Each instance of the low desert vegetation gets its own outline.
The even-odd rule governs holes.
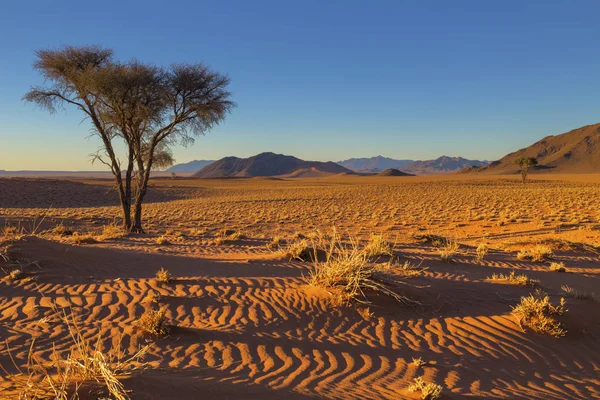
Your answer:
[[[324,262],[315,261],[314,267],[307,278],[307,283],[312,286],[338,290],[343,301],[348,302],[356,301],[369,304],[366,295],[369,291],[382,294],[393,298],[402,303],[411,304],[415,302],[391,289],[399,283],[393,272],[392,263],[376,263],[370,262],[368,253],[359,247],[358,243],[352,241],[349,246],[343,245],[335,236],[331,242]]]
[[[282,245],[283,245],[285,241],[284,240],[281,236],[276,236],[271,239],[271,241],[267,244],[267,248],[270,250],[273,250],[280,249]]]
[[[564,263],[562,262],[552,262],[549,267],[549,270],[555,272],[566,272],[566,268]]]
[[[512,315],[516,317],[520,327],[525,326],[538,333],[550,335],[556,337],[561,337],[565,335],[566,331],[556,317],[563,315],[566,311],[564,307],[566,303],[563,297],[558,304],[552,304],[547,294],[538,289],[536,292],[525,297],[522,297],[520,303],[516,306],[512,308]]]
[[[52,307],[54,311],[59,314],[61,323],[66,325],[71,343],[69,349],[60,351],[54,346],[49,361],[45,361],[35,352],[35,340],[32,341],[25,366],[18,366],[11,354],[14,365],[15,373],[9,373],[4,369],[7,378],[18,393],[18,399],[45,399],[70,400],[79,398],[79,393],[84,386],[96,386],[103,389],[105,396],[117,400],[130,400],[129,393],[119,379],[125,375],[129,375],[145,367],[141,360],[150,347],[146,345],[133,354],[127,356],[121,347],[121,340],[115,341],[110,341],[111,345],[106,347],[102,335],[98,334],[95,338],[90,339],[86,336],[73,315],[58,311],[56,307]]]
[[[216,236],[216,244],[226,244],[234,242],[244,238],[245,237],[241,232],[229,229],[224,229],[220,231],[219,231]]]
[[[477,246],[476,251],[476,260],[478,263],[482,262],[486,254],[488,253],[489,249],[488,245],[485,243],[481,243]]]
[[[145,332],[160,338],[168,336],[170,332],[170,327],[166,315],[166,308],[161,308],[157,310],[151,309],[146,310],[142,315],[138,321],[138,326]]]
[[[501,274],[503,273],[498,274],[494,273],[491,277],[487,278],[487,280],[494,281],[502,281],[517,285],[528,286],[533,287],[540,284],[539,280],[532,279],[527,276],[528,275],[522,274],[517,275],[514,270],[507,274]]]
[[[441,260],[448,263],[453,261],[454,257],[458,254],[460,247],[457,241],[453,240],[447,240],[445,244],[440,248],[439,253]]]
[[[165,268],[161,267],[156,273],[156,280],[161,283],[169,283],[173,281],[173,277],[171,273],[167,270]]]
[[[421,400],[434,400],[440,398],[443,387],[434,383],[426,382],[422,376],[420,376],[415,378],[413,383],[408,388],[409,392],[421,392]]]
[[[427,364],[422,358],[423,357],[419,357],[417,358],[412,358],[412,362],[411,364],[417,367],[421,367]]]
[[[93,235],[90,233],[84,233],[75,232],[71,235],[71,239],[73,243],[73,244],[77,245],[86,244],[93,244],[98,242],[97,238]]]
[[[588,293],[584,291],[581,291],[567,285],[562,285],[561,289],[565,295],[565,296],[573,298],[587,300],[591,300],[596,302],[600,302],[600,297],[596,296],[596,294],[594,293]]]
[[[160,235],[162,236],[157,237],[155,241],[157,245],[169,245],[170,243],[166,236]]]
[[[434,247],[443,247],[447,245],[451,240],[441,235],[429,233],[414,233],[410,236],[419,242],[429,244]]]
[[[283,250],[284,256],[291,260],[306,261],[316,260],[317,252],[318,251],[314,246],[314,242],[312,243],[305,239],[300,240],[292,242]]]
[[[62,224],[58,224],[51,229],[51,233],[55,235],[63,237],[65,236],[69,236],[73,235],[73,231]]]
[[[538,244],[532,248],[521,249],[517,255],[518,260],[530,260],[536,262],[540,262],[546,260],[551,259],[555,256],[551,247],[547,245]]]
[[[102,231],[99,238],[101,240],[107,240],[120,238],[126,236],[126,232],[122,227],[115,223],[114,223],[103,226]]]
[[[371,234],[368,243],[364,246],[364,251],[369,257],[386,256],[393,256],[393,248],[385,238],[380,234]]]

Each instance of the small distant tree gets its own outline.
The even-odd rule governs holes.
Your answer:
[[[100,138],[102,144],[92,159],[108,165],[114,177],[122,208],[124,228],[130,232],[142,233],[142,206],[147,190],[151,170],[166,168],[174,163],[171,147],[174,143],[188,144],[220,122],[234,106],[227,88],[230,82],[228,77],[212,71],[201,64],[176,64],[167,69],[134,61],[124,63],[114,60],[112,50],[95,46],[85,47],[66,47],[59,50],[49,50],[37,51],[34,66],[46,80],[47,86],[34,87],[23,97],[27,101],[33,102],[53,113],[59,107],[69,105],[79,109],[92,124],[92,133]],[[125,158],[123,162],[119,159],[116,148],[125,148]]]
[[[521,175],[522,177],[522,183],[526,182],[527,175],[530,168],[537,165],[538,163],[536,159],[537,158],[529,157],[520,157],[514,160],[515,164],[519,166]]]

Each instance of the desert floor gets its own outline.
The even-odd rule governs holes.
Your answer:
[[[18,398],[19,389],[7,377],[33,353],[42,364],[54,352],[65,352],[73,345],[67,327],[55,313],[69,311],[86,339],[101,336],[106,343],[121,343],[124,353],[133,354],[142,346],[150,345],[141,367],[120,379],[134,399],[258,398],[396,399],[421,397],[407,389],[417,376],[442,386],[443,398],[591,399],[600,397],[600,177],[596,175],[562,176],[536,176],[525,186],[514,176],[481,176],[476,179],[458,175],[449,177],[334,177],[315,179],[155,179],[144,210],[146,234],[120,237],[111,226],[120,222],[118,202],[109,180],[0,179],[0,266],[4,272],[0,285],[0,362],[5,369],[0,384],[0,398]],[[362,302],[340,303],[331,292],[305,284],[314,263],[287,258],[285,248],[296,241],[331,237],[333,230],[345,240],[366,243],[372,233],[381,234],[393,247],[393,258],[426,269],[394,289],[415,302],[407,305],[369,292]],[[555,302],[565,296],[567,312],[558,318],[568,333],[560,338],[539,334],[519,324],[510,308],[539,287]],[[142,314],[158,305],[165,308],[171,330],[169,336],[159,339],[144,333],[137,324]],[[440,248],[420,240],[419,234],[438,234],[460,245],[448,262],[441,261]],[[517,252],[540,245],[551,247],[554,256],[537,262],[517,258]],[[539,281],[537,288],[488,277],[513,271]],[[174,276],[172,283],[159,283],[154,276],[162,266]],[[475,258],[476,248],[484,242],[490,248],[481,261]],[[97,387],[85,388],[80,397],[99,398]],[[550,262],[564,262],[566,273],[550,271]],[[26,279],[11,279],[8,275],[17,265]],[[426,363],[420,367],[412,361],[419,356]],[[575,290],[565,294],[565,285]]]

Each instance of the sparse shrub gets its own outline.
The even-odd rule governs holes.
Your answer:
[[[503,274],[498,274],[494,273],[488,280],[499,281],[506,281],[513,284],[527,286],[535,286],[539,284],[539,280],[532,279],[528,277],[528,276],[524,274],[516,275],[515,271],[511,271],[509,275]]]
[[[156,278],[158,282],[163,283],[168,283],[172,282],[173,278],[171,273],[167,270],[162,267],[156,272]]]
[[[73,231],[62,224],[61,224],[54,226],[54,227],[51,232],[55,235],[56,235],[64,237],[65,236],[69,236],[73,235]]]
[[[18,240],[22,238],[25,234],[25,230],[21,227],[11,226],[5,226],[2,231],[2,235],[5,240]]]
[[[386,241],[383,235],[377,234],[371,234],[370,238],[363,250],[369,257],[384,256],[393,256],[393,251],[392,246]]]
[[[374,291],[391,297],[403,303],[415,303],[389,288],[398,282],[391,273],[390,264],[378,264],[369,262],[367,254],[359,249],[357,243],[352,243],[351,247],[344,247],[334,238],[331,243],[324,262],[315,262],[315,266],[307,278],[308,284],[329,289],[334,288],[340,290],[343,299],[349,302],[355,300],[368,303],[365,297],[365,291]]]
[[[277,249],[279,249],[284,241],[282,237],[278,236],[274,236],[271,241],[267,244],[267,248],[270,250]]]
[[[170,244],[170,243],[166,237],[161,235],[162,236],[157,237],[156,242],[157,245],[166,245]]]
[[[561,262],[552,262],[549,267],[550,271],[559,272],[566,272],[565,264]]]
[[[567,285],[563,285],[560,289],[564,292],[567,297],[569,297],[586,300],[590,300],[598,302],[600,302],[600,298],[596,297],[595,293],[589,293],[575,289]]]
[[[459,249],[459,244],[454,240],[448,240],[445,244],[440,250],[439,252],[441,260],[445,262],[451,262],[456,254],[458,253]]]
[[[100,237],[103,240],[120,238],[125,236],[126,234],[122,226],[117,225],[116,223],[112,223],[104,226],[101,234]]]
[[[435,234],[427,233],[414,233],[410,236],[414,239],[423,243],[427,243],[434,247],[442,247],[447,245],[450,240],[443,236]]]
[[[300,240],[308,238],[303,234],[299,232],[295,232],[293,236],[292,237],[293,240]]]
[[[425,365],[427,364],[425,363],[427,362],[423,361],[422,357],[417,357],[419,358],[412,358],[412,364],[417,367],[421,367]]]
[[[224,229],[217,233],[216,244],[220,244],[232,242],[240,239],[245,238],[243,234],[237,231],[229,229]]]
[[[487,244],[485,243],[480,243],[476,249],[476,261],[479,262],[483,261],[484,256],[487,254],[489,249]]]
[[[149,346],[144,346],[127,358],[121,346],[121,341],[111,341],[112,345],[105,349],[101,334],[90,340],[84,336],[74,317],[63,312],[60,318],[62,322],[66,324],[72,343],[68,350],[60,351],[54,346],[48,362],[43,362],[34,351],[34,344],[31,345],[27,359],[27,365],[24,367],[14,364],[19,373],[5,375],[7,379],[19,390],[18,399],[48,399],[65,400],[79,398],[79,390],[85,382],[103,385],[110,398],[118,400],[130,400],[129,393],[119,379],[120,376],[130,373],[145,366],[140,360],[148,350]],[[57,309],[53,306],[54,311],[59,313]]]
[[[525,297],[521,297],[520,303],[516,306],[512,308],[512,313],[517,319],[520,326],[525,325],[534,331],[539,333],[551,335],[555,337],[560,337],[565,335],[566,333],[561,324],[555,317],[562,315],[566,311],[564,308],[566,302],[562,297],[558,305],[552,304],[547,294],[538,289],[535,293]]]
[[[422,376],[414,378],[414,383],[411,384],[408,389],[411,392],[421,392],[421,399],[426,400],[434,400],[440,398],[443,387],[439,385],[433,383],[429,383],[424,380]]]
[[[77,245],[84,244],[92,244],[97,243],[97,241],[92,234],[81,234],[77,232],[74,232],[71,237],[72,242]]]
[[[138,322],[138,326],[147,333],[154,335],[158,337],[164,337],[168,335],[170,331],[166,316],[166,308],[162,308],[158,310],[154,310],[150,309],[145,311],[140,318]]]
[[[518,260],[530,260],[536,262],[542,261],[548,259],[552,259],[554,255],[551,247],[544,245],[539,244],[534,247],[527,249],[522,249],[517,255]]]
[[[24,276],[24,275],[23,271],[19,268],[15,268],[9,272],[9,279],[14,281],[22,279]]]
[[[406,261],[402,264],[396,264],[388,263],[391,269],[398,272],[405,277],[414,277],[422,275],[427,268],[423,268],[419,265],[415,265],[408,261]]]
[[[290,243],[287,247],[284,252],[287,258],[301,261],[307,261],[315,259],[315,250],[310,244],[307,240],[303,239],[303,240]]]

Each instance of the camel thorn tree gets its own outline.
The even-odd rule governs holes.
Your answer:
[[[526,157],[522,156],[515,159],[514,163],[518,166],[519,166],[522,179],[522,183],[526,183],[526,180],[528,172],[530,168],[536,166],[538,163],[536,159],[537,158],[530,157]]]
[[[142,206],[148,187],[151,170],[166,167],[174,163],[170,147],[177,143],[187,145],[222,121],[235,105],[230,99],[231,94],[227,90],[230,81],[227,76],[212,71],[202,64],[174,64],[168,69],[135,61],[119,62],[114,59],[112,50],[96,46],[78,47],[69,46],[58,50],[42,50],[37,52],[34,67],[45,79],[46,85],[34,87],[24,96],[25,100],[36,104],[52,113],[59,107],[72,106],[80,110],[91,123],[93,134],[101,139],[101,145],[92,159],[107,165],[114,177],[122,208],[124,230],[134,233],[142,233]],[[124,147],[124,162],[118,157]]]

